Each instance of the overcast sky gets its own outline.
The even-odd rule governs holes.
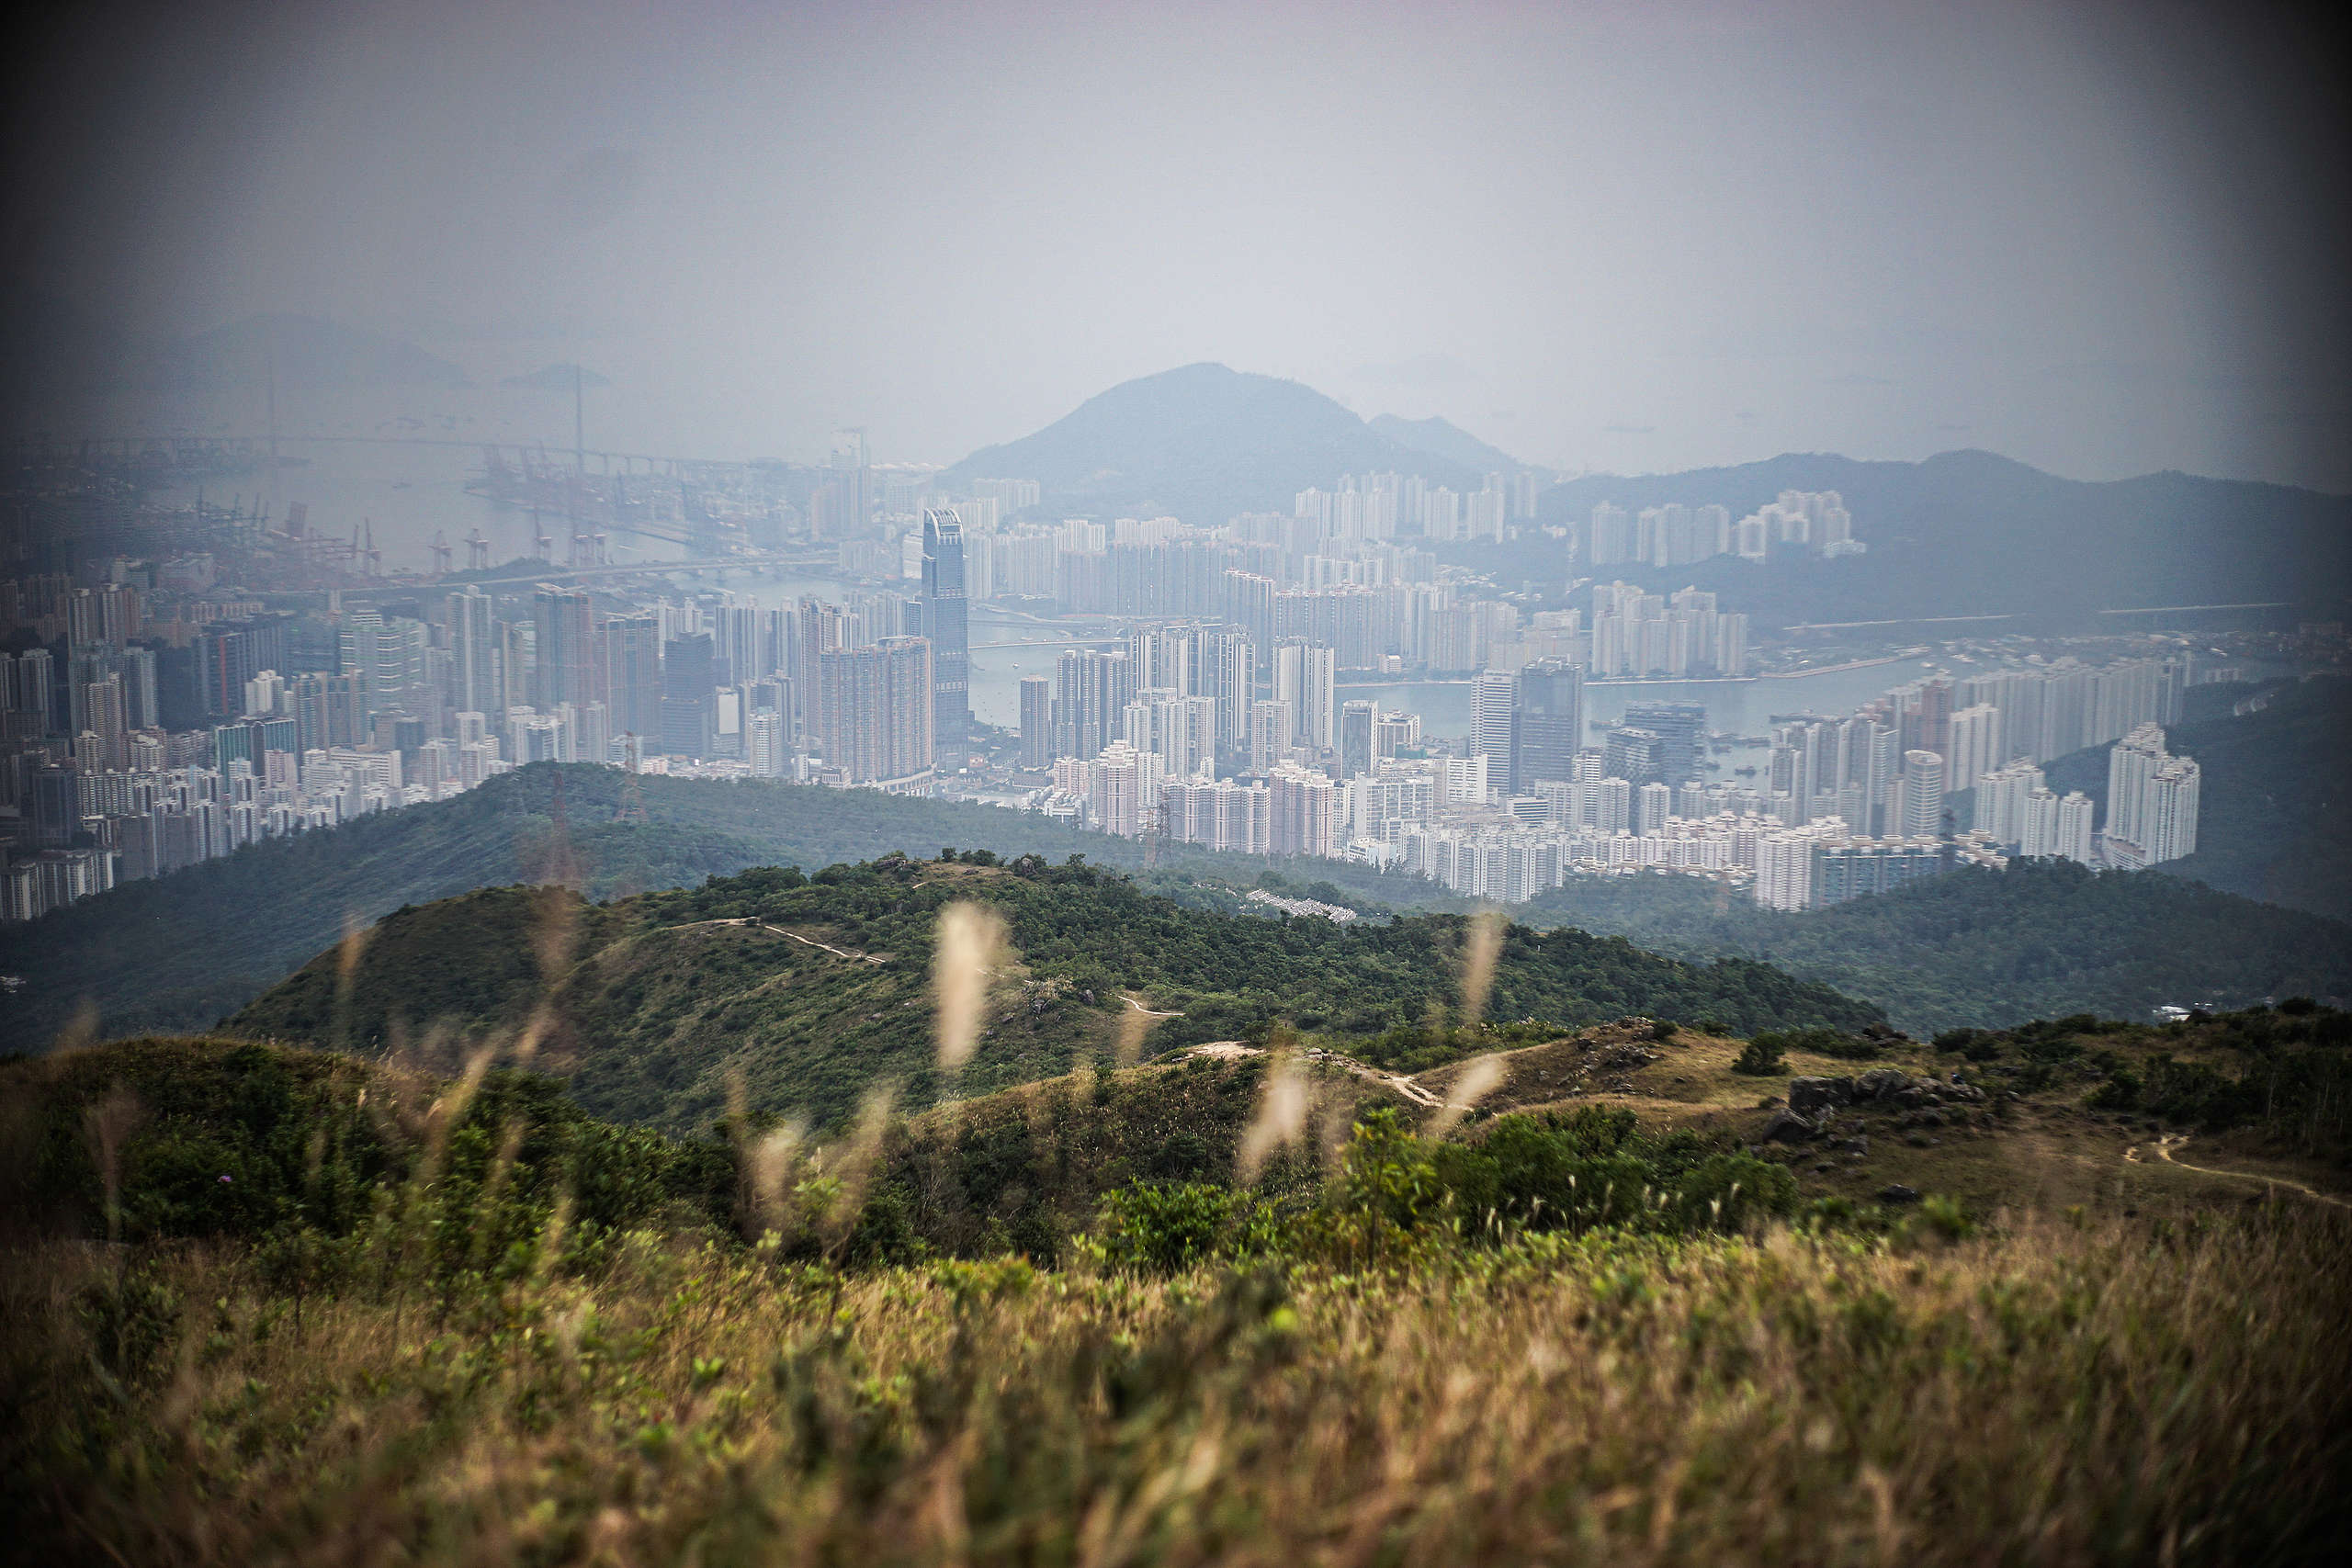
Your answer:
[[[1746,460],[1792,448],[1901,458],[1981,446],[2078,478],[2174,468],[2350,489],[2344,103],[2314,39],[2188,8],[1905,5],[657,6],[574,4],[186,6],[60,21],[8,118],[10,287],[51,289],[146,331],[197,331],[261,310],[299,310],[398,332],[490,378],[573,355],[616,380],[611,404],[634,438],[716,456],[820,456],[834,424],[867,425],[878,458],[945,460],[1035,429],[1118,380],[1202,359],[1302,379],[1366,413],[1442,414],[1531,461],[1637,472]]]

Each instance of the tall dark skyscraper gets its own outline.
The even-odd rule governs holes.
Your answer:
[[[706,758],[714,754],[716,739],[715,645],[709,633],[673,639],[668,646],[664,660],[660,739],[661,750],[670,755]]]
[[[1558,659],[1540,659],[1530,663],[1518,671],[1512,703],[1509,790],[1513,794],[1527,794],[1537,782],[1567,780],[1574,776],[1575,761],[1584,733],[1583,668]]]
[[[1341,705],[1339,730],[1339,749],[1341,759],[1343,778],[1371,774],[1376,748],[1377,706],[1374,702],[1368,700],[1350,700]]]
[[[595,656],[593,601],[588,593],[544,584],[537,589],[534,601],[538,676],[537,706],[550,714],[561,702],[581,705],[601,698],[594,680]]]
[[[615,617],[603,626],[608,724],[611,733],[635,735],[642,743],[640,750],[658,749],[661,731],[661,704],[663,694],[659,621],[650,616]]]
[[[1027,675],[1020,681],[1020,716],[1023,767],[1042,770],[1050,765],[1054,753],[1052,682],[1044,676]]]
[[[970,739],[969,649],[963,533],[959,517],[953,509],[931,509],[924,513],[924,547],[922,564],[923,634],[933,644],[935,739],[942,757]]]
[[[1660,741],[1658,762],[1661,781],[1672,785],[1701,778],[1701,765],[1704,758],[1706,714],[1702,704],[1649,702],[1628,704],[1622,724],[1657,735]]]

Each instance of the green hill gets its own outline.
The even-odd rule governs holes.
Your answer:
[[[330,949],[227,1021],[234,1032],[365,1051],[419,1049],[446,1071],[474,1038],[530,1031],[542,1063],[568,1074],[579,1100],[595,1114],[673,1129],[707,1125],[739,1086],[753,1110],[842,1121],[875,1083],[898,1083],[910,1105],[1057,1076],[1073,1064],[1212,1041],[1262,1038],[1277,1021],[1363,1036],[1452,1017],[1459,1006],[1464,919],[1437,915],[1344,926],[1311,919],[1274,921],[1183,908],[1101,869],[1028,857],[1010,866],[896,858],[818,874],[764,870],[597,908],[559,889],[502,888],[393,914],[362,942]],[[1500,954],[1488,1016],[1577,1025],[1628,1015],[1722,1020],[1738,1030],[1860,1026],[1879,1020],[1877,1010],[1747,960],[1703,964],[1657,958],[1617,939],[1512,928]],[[1013,957],[992,975],[987,1034],[955,1082],[934,1066],[932,956],[938,911],[956,898],[978,899],[1004,916]]]
[[[2344,760],[2352,756],[2352,680],[2325,676],[2249,693],[2245,687],[2194,689],[2240,694],[2266,705],[2247,716],[2222,714],[2177,725],[2166,733],[2169,750],[2195,758],[2201,770],[2198,853],[2164,866],[2165,874],[2197,881],[2223,891],[2343,919],[2352,919],[2352,791],[2347,791]],[[2105,811],[2109,748],[2098,746],[2058,759],[2044,769],[2053,790],[2083,790]]]
[[[2085,1011],[2122,1018],[2146,1018],[2157,1005],[2233,1007],[2295,994],[2352,999],[2352,930],[2340,922],[2236,897],[2160,873],[2097,874],[2070,863],[2016,863],[2003,872],[1966,871],[1815,912],[1783,915],[1686,878],[1580,879],[1533,902],[1521,917],[1532,923],[1557,921],[1618,933],[1657,952],[1746,954],[1880,1005],[1900,1028],[1928,1033],[1960,1026],[1999,1027]]]
[[[103,1036],[200,1029],[246,1002],[345,933],[399,908],[542,877],[558,813],[554,779],[563,777],[566,839],[589,894],[599,898],[701,881],[763,864],[816,867],[950,845],[1137,864],[1143,846],[997,807],[764,782],[718,783],[648,776],[641,781],[650,823],[616,822],[625,776],[611,768],[533,764],[451,800],[364,818],[335,829],[264,842],[160,879],[130,883],[25,924],[0,925],[0,972],[24,983],[0,995],[0,1050],[39,1051],[84,1014]],[[1317,896],[1365,908],[1418,897],[1435,908],[1453,904],[1428,884],[1319,861],[1305,875]],[[1164,854],[1162,885],[1200,901],[1211,896],[1182,884],[1185,875],[1205,872],[1249,886],[1268,874],[1263,862],[1188,850]]]
[[[623,777],[616,770],[536,764],[458,798],[251,848],[160,880],[130,884],[28,923],[0,927],[0,972],[23,983],[0,994],[0,1050],[40,1051],[85,1011],[99,1036],[202,1029],[243,1006],[344,935],[400,908],[541,878],[554,827],[554,778],[565,780],[567,834],[587,896],[599,900],[776,865],[817,867],[948,844],[1060,862],[1074,854],[1134,872],[1141,888],[1191,907],[1234,913],[1242,890],[1265,885],[1368,911],[1463,912],[1468,904],[1426,881],[1326,860],[1283,863],[1164,845],[1156,870],[1141,872],[1142,845],[999,808],[777,784],[643,779],[650,823],[615,822]],[[2233,1004],[2274,995],[2352,996],[2352,934],[2337,922],[2223,896],[2164,874],[2067,879],[1965,877],[1813,914],[1778,915],[1686,878],[1581,879],[1513,913],[1528,926],[1571,925],[1690,958],[1729,953],[1761,959],[1884,1008],[1898,1026],[1917,1032],[2095,1010],[2132,1017],[2161,1002]]]
[[[2073,481],[1984,451],[1959,451],[1917,462],[1860,461],[1831,454],[1788,454],[1758,463],[1668,475],[1586,477],[1546,491],[1539,505],[1545,524],[1580,522],[1603,500],[1634,509],[1670,502],[1725,504],[1736,519],[1786,489],[1839,491],[1869,553],[1833,561],[1800,557],[1757,564],[1727,557],[1667,570],[1627,565],[1604,571],[1662,592],[1694,585],[1724,593],[1762,626],[1962,615],[2028,613],[2081,625],[2098,609],[2278,601],[2339,612],[2352,576],[2352,499],[2282,486],[2166,472],[2107,482]],[[1566,566],[1558,541],[1537,535],[1507,546],[1453,547],[1450,553],[1511,583],[1523,579],[1555,588]]]

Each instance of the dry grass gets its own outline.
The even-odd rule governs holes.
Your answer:
[[[1774,1233],[1756,1241],[1591,1238],[1440,1253],[1410,1277],[1199,1273],[1163,1282],[992,1262],[849,1277],[775,1267],[755,1251],[639,1236],[594,1281],[522,1274],[436,1320],[399,1291],[292,1304],[266,1292],[241,1254],[50,1246],[6,1260],[5,1462],[12,1552],[33,1559],[151,1563],[1448,1563],[1483,1562],[1762,1563],[2248,1562],[2315,1559],[2346,1529],[2352,1229],[2312,1204],[2204,1227],[2038,1222],[1956,1243]]]

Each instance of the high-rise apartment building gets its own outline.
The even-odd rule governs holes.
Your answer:
[[[537,677],[535,705],[550,713],[563,703],[582,704],[604,696],[595,678],[596,637],[592,596],[585,592],[541,583],[534,592],[534,621],[537,630]]]
[[[1973,829],[1987,834],[1993,843],[2003,845],[2022,845],[2026,839],[2034,796],[2046,794],[2043,772],[2030,762],[2019,761],[1974,775]],[[2055,796],[2051,804],[2054,831]]]
[[[789,748],[783,714],[774,707],[753,710],[746,723],[745,739],[745,757],[753,777],[780,778],[787,774]]]
[[[2109,751],[2107,827],[2101,836],[2102,853],[2109,864],[2134,869],[2172,861],[2196,852],[2201,770],[2192,759],[2168,754],[2162,727],[2149,722],[2136,728]]]
[[[1301,641],[1287,641],[1275,649],[1273,698],[1289,705],[1294,727],[1292,743],[1318,757],[1335,749],[1337,723],[1336,651],[1331,648]]]
[[[446,604],[450,656],[448,699],[453,711],[486,712],[498,705],[496,684],[496,642],[492,600],[478,587],[470,584],[447,595]]]
[[[1262,785],[1244,785],[1234,781],[1181,780],[1167,783],[1162,794],[1168,838],[1176,841],[1202,844],[1209,848],[1251,854],[1267,854],[1270,841],[1270,791]]]
[[[1277,699],[1261,699],[1251,705],[1249,733],[1250,772],[1261,776],[1292,755],[1295,728],[1290,704]]]
[[[1510,771],[1513,708],[1517,698],[1517,681],[1511,672],[1489,669],[1481,672],[1473,682],[1471,725],[1466,749],[1469,754],[1486,757],[1498,783],[1508,784]]]
[[[1137,691],[1132,661],[1126,650],[1065,649],[1057,657],[1054,755],[1089,760],[1119,736],[1126,706]]]
[[[1904,837],[1923,838],[1940,836],[1942,829],[1946,774],[1944,759],[1939,752],[1922,748],[1904,752],[1902,831]]]
[[[926,638],[889,637],[871,646],[820,654],[818,673],[818,736],[824,761],[851,784],[913,784],[933,768],[935,727],[933,652]]]
[[[1337,849],[1337,793],[1332,780],[1323,773],[1294,763],[1277,764],[1269,773],[1270,851],[1275,854],[1330,856]]]
[[[1948,778],[1964,784],[2000,766],[2006,759],[2002,709],[1990,704],[1981,703],[1955,710],[1951,716],[1946,756]]]

